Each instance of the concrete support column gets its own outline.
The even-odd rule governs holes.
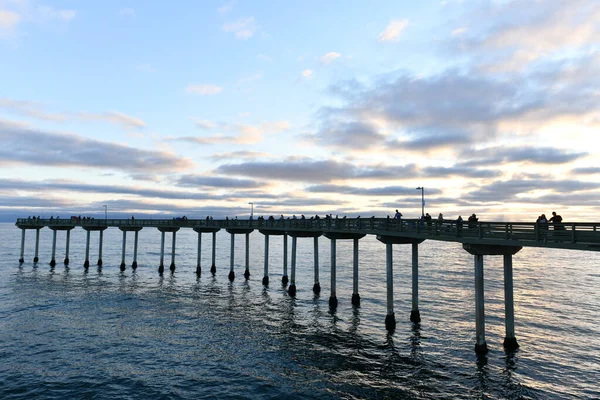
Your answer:
[[[53,230],[53,235],[52,254],[50,264],[50,266],[54,267],[56,264],[55,258],[56,248],[56,243],[57,231],[55,230]]]
[[[474,255],[475,277],[475,291],[476,321],[476,340],[475,351],[479,354],[484,354],[488,352],[485,336],[485,324],[484,301],[484,282],[483,259],[483,255]]]
[[[174,272],[176,267],[175,265],[176,245],[176,232],[172,232],[172,243],[171,260],[170,269],[173,273]]]
[[[196,274],[199,275],[201,274],[201,249],[202,237],[202,233],[200,232],[198,232],[198,236],[197,255],[197,263]]]
[[[87,269],[89,268],[89,257],[90,239],[91,233],[88,229],[86,232],[86,251],[85,255],[84,268]]]
[[[504,284],[505,306],[505,316],[506,336],[503,345],[508,350],[514,350],[520,347],[515,337],[514,318],[513,284],[512,254],[504,254]]]
[[[331,264],[331,293],[329,303],[330,308],[334,309],[337,307],[338,303],[336,292],[336,239],[330,239],[331,245],[331,252],[330,256]]]
[[[268,263],[269,259],[269,235],[264,235],[265,236],[264,253],[264,274],[262,282],[266,287],[269,283]]]
[[[296,286],[295,282],[296,268],[296,264],[297,242],[297,238],[296,236],[292,236],[292,245],[291,268],[291,274],[290,285],[288,291],[291,297],[296,295]]]
[[[387,289],[387,313],[385,321],[385,324],[388,331],[392,331],[396,328],[396,323],[393,304],[393,248],[391,243],[386,243],[386,267]]]
[[[319,274],[319,255],[318,236],[314,236],[314,280],[313,291],[315,294],[319,294],[321,290]]]
[[[230,271],[228,277],[231,282],[235,279],[234,266],[234,252],[235,234],[231,233],[230,250]]]
[[[70,239],[70,230],[67,230],[66,233],[66,247],[64,264],[67,265],[69,264],[69,257]]]
[[[134,234],[134,252],[133,256],[132,269],[136,269],[138,265],[137,260],[138,240],[138,231],[135,231]]]
[[[165,232],[163,231],[161,231],[161,246],[160,261],[159,268],[158,272],[162,274],[164,271],[164,257],[165,237]]]
[[[22,229],[21,247],[21,251],[19,261],[19,262],[21,265],[24,261],[24,255],[25,237],[25,229]]]
[[[216,232],[212,232],[212,261],[211,270],[210,270],[213,275],[216,273]]]
[[[419,308],[418,301],[418,243],[412,243],[412,307],[410,316],[410,320],[415,323],[419,323],[421,321]]]
[[[99,254],[98,259],[97,266],[101,267],[103,263],[102,258],[103,240],[103,230],[100,230],[99,233]]]
[[[246,233],[245,238],[245,269],[244,276],[246,280],[248,280],[250,276],[249,267],[249,233]]]
[[[356,306],[360,306],[359,283],[359,268],[358,270],[359,264],[359,239],[354,237],[353,242],[353,284],[352,305]]]
[[[39,260],[39,239],[40,229],[36,229],[36,238],[35,251],[34,260],[33,258],[34,263],[37,263]]]
[[[287,257],[288,251],[287,238],[287,234],[283,234],[283,271],[282,282],[283,286],[288,284],[287,265]]]
[[[123,271],[124,271],[126,267],[125,263],[126,245],[126,232],[127,231],[123,230],[122,249],[122,258],[120,266],[120,270]]]

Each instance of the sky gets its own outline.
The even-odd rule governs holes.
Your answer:
[[[535,221],[540,214],[556,211],[567,221],[600,221],[600,1],[565,0],[329,1],[154,1],[0,0],[0,221],[14,221],[16,217],[87,215],[117,217],[157,218],[184,215],[190,218],[260,215],[334,215],[386,217],[399,209],[405,218],[420,217],[422,186],[426,212],[450,219],[475,214],[487,221]]]

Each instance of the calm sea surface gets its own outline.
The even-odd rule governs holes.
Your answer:
[[[514,257],[516,335],[521,349],[509,355],[503,351],[504,319],[502,257],[485,257],[486,340],[490,351],[484,358],[474,354],[475,332],[473,259],[459,244],[425,241],[420,247],[420,308],[422,323],[417,328],[409,320],[411,305],[411,257],[409,245],[394,245],[394,289],[397,330],[389,335],[384,326],[386,310],[385,246],[369,236],[360,241],[360,282],[361,308],[352,308],[352,241],[337,241],[337,291],[339,306],[335,312],[329,311],[329,240],[320,238],[321,297],[313,295],[313,239],[298,239],[297,296],[292,299],[282,285],[282,237],[270,237],[270,287],[262,287],[264,237],[257,232],[251,234],[250,280],[244,280],[244,236],[236,236],[236,281],[228,282],[230,236],[226,232],[217,233],[217,275],[209,274],[211,240],[208,234],[203,235],[203,274],[195,276],[197,235],[189,229],[177,233],[176,273],[169,272],[171,234],[167,234],[165,261],[168,273],[159,277],[160,233],[148,227],[140,232],[138,270],[132,272],[133,234],[128,234],[126,272],[120,271],[122,233],[113,227],[104,232],[103,269],[95,267],[98,256],[98,234],[93,232],[89,271],[82,269],[85,256],[85,230],[72,230],[69,268],[62,264],[65,254],[65,232],[58,232],[56,268],[49,268],[52,233],[46,228],[41,230],[40,263],[33,265],[35,231],[27,231],[24,265],[18,266],[21,231],[12,224],[0,224],[0,399],[57,398],[159,398],[182,399],[217,398],[412,399],[482,398],[491,399],[600,399],[600,253],[525,248]]]

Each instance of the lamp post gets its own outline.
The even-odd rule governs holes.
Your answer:
[[[105,223],[107,220],[107,205],[103,205],[103,206],[105,210]]]
[[[417,187],[416,190],[421,190],[422,202],[422,217],[423,219],[425,215],[424,210],[425,201],[424,200],[424,187]]]
[[[252,202],[247,203],[251,205],[251,214],[250,218],[254,219],[253,218],[253,209],[254,203]]]

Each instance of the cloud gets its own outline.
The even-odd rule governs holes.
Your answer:
[[[191,84],[186,87],[185,90],[187,93],[205,95],[212,95],[221,93],[223,91],[223,87],[213,84]]]
[[[210,156],[211,159],[219,161],[220,160],[237,159],[252,158],[250,159],[262,158],[266,158],[270,156],[270,153],[251,151],[236,151],[234,152],[220,153],[216,153]]]
[[[305,190],[309,192],[318,193],[326,193],[341,194],[365,196],[398,196],[402,195],[407,196],[413,196],[417,193],[414,187],[396,186],[374,187],[375,188],[341,185],[323,184],[325,185],[316,185],[308,186]],[[438,194],[442,191],[438,189],[428,189],[428,194]]]
[[[179,186],[192,187],[199,187],[197,186],[206,187],[221,188],[244,189],[260,188],[265,186],[264,183],[249,179],[239,179],[223,177],[206,176],[196,175],[185,175],[180,178],[177,183]]]
[[[219,174],[245,176],[273,180],[307,182],[329,182],[333,180],[344,179],[394,179],[413,170],[412,166],[369,165],[363,166],[358,166],[352,163],[332,160],[295,159],[291,158],[281,161],[254,161],[235,164],[225,164],[216,168],[215,172]]]
[[[228,12],[232,11],[236,3],[235,1],[231,1],[229,2],[224,4],[220,7],[217,10],[218,13],[223,14],[230,13]]]
[[[4,10],[0,9],[0,38],[4,35],[12,34],[15,30],[18,25],[21,21],[21,16],[14,12],[8,10]]]
[[[341,54],[336,52],[329,52],[325,54],[320,58],[321,63],[326,64],[330,64],[341,56]]]
[[[301,77],[305,79],[308,79],[312,77],[313,73],[313,71],[309,69],[306,69],[301,72]]]
[[[514,163],[543,164],[549,165],[556,164],[565,164],[586,156],[586,152],[576,152],[550,147],[537,147],[523,146],[519,147],[505,146],[497,147],[470,149],[463,151],[458,158],[464,161],[465,166],[497,165],[501,164]]]
[[[135,129],[145,128],[146,126],[145,122],[138,118],[127,115],[119,112],[111,111],[112,112],[96,113],[79,113],[80,117],[84,119],[104,121],[109,122],[120,125],[126,128],[137,128]]]
[[[35,18],[39,18],[43,21],[60,20],[60,21],[69,22],[75,17],[77,12],[74,10],[67,10],[65,9],[61,10],[55,9],[51,7],[45,6],[38,6],[34,8],[34,12]]]
[[[394,20],[390,22],[386,28],[378,37],[378,41],[381,42],[394,41],[398,39],[408,24],[408,19],[402,20]]]
[[[166,152],[144,150],[85,138],[76,135],[63,133],[53,133],[35,129],[23,124],[16,124],[0,120],[0,138],[4,144],[0,151],[0,164],[6,165],[23,164],[63,167],[73,167],[106,168],[117,170],[135,172],[152,171],[156,173],[161,173],[187,169],[193,165],[191,161]]]
[[[572,173],[576,174],[589,175],[596,174],[600,174],[600,167],[583,167],[579,168],[573,168]]]
[[[44,23],[53,21],[68,22],[75,18],[77,13],[75,10],[61,9],[56,9],[52,7],[36,5],[29,1],[15,0],[14,1],[0,2],[0,18],[0,38],[14,34],[20,24],[27,22],[36,23]]]
[[[210,129],[220,131],[212,136],[194,136],[174,137],[167,139],[173,141],[184,141],[199,144],[253,144],[261,142],[265,134],[275,134],[283,132],[290,128],[290,123],[287,121],[267,121],[257,125],[243,124],[239,123],[225,124],[220,124]],[[233,133],[235,134],[223,134],[223,132]],[[207,129],[203,126],[200,126],[201,129]]]
[[[322,124],[319,130],[313,135],[306,136],[310,139],[323,146],[349,150],[365,150],[380,146],[384,143],[386,136],[380,133],[377,127],[369,123],[353,121],[329,121]]]
[[[210,121],[206,120],[198,120],[194,119],[195,125],[200,129],[209,130],[215,128],[216,125]]]
[[[234,32],[237,39],[248,39],[252,37],[256,29],[255,21],[254,17],[248,17],[246,18],[239,19],[233,22],[223,25],[223,31],[228,32]]]

